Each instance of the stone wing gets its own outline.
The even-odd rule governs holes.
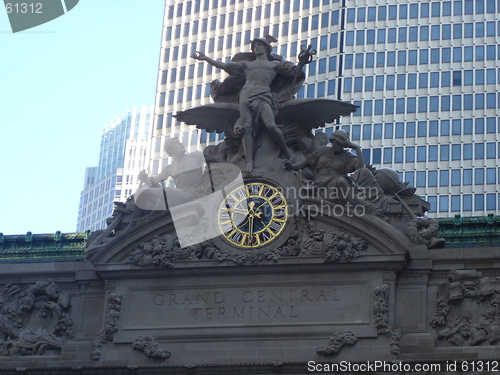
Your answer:
[[[355,112],[358,106],[345,102],[328,99],[294,99],[284,103],[281,107],[276,119],[277,124],[289,125],[296,124],[304,130],[308,132],[319,127],[324,127],[326,123],[331,123],[341,116],[345,116]]]
[[[189,109],[185,111],[181,111],[174,115],[178,121],[184,122],[188,125],[195,125],[200,129],[205,129],[208,133],[215,132],[219,133],[227,131],[232,131],[234,125],[240,116],[239,112],[239,108],[237,104],[229,103],[214,103]]]

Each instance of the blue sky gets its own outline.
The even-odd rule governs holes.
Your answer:
[[[0,8],[0,232],[6,235],[32,233],[76,232],[79,201],[86,167],[98,165],[101,132],[104,125],[132,106],[154,104],[162,28],[164,0],[80,0],[79,4],[68,13],[43,25],[17,33],[12,33],[6,13]]]

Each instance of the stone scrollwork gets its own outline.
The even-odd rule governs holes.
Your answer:
[[[336,331],[330,339],[328,345],[316,348],[316,353],[319,355],[328,356],[332,356],[338,354],[346,345],[353,346],[358,340],[358,338],[354,336],[353,332],[347,331]]]
[[[377,330],[378,335],[386,335],[389,339],[390,353],[396,355],[400,354],[400,336],[397,330],[390,327],[388,318],[389,308],[389,284],[384,284],[374,289],[374,297],[375,301],[374,305],[375,327]]]
[[[106,315],[105,326],[103,331],[94,339],[92,347],[91,358],[92,360],[96,361],[100,360],[102,353],[102,348],[105,343],[113,340],[113,336],[118,330],[118,321],[120,317],[121,306],[122,302],[122,296],[113,292],[109,294],[108,303],[108,312]]]
[[[132,345],[134,349],[144,352],[145,355],[154,359],[167,359],[171,357],[171,352],[164,350],[160,350],[158,347],[158,343],[156,343],[153,337],[149,336],[139,336],[133,341]]]
[[[7,284],[0,292],[0,356],[14,356],[41,355],[48,350],[60,351],[66,341],[74,338],[73,323],[69,316],[69,294],[61,292],[59,286],[50,278],[47,282],[39,281],[22,289],[19,285]]]
[[[472,346],[487,342],[492,346],[500,340],[500,278],[483,277],[481,272],[474,270],[452,270],[448,275],[448,283],[441,284],[439,289],[440,295],[438,299],[435,315],[430,324],[436,331],[438,342],[444,345],[449,344],[456,346]]]

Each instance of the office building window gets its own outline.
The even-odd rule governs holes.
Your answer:
[[[398,122],[397,124],[396,122],[396,138],[404,138],[404,125],[406,125],[402,122]]]
[[[460,135],[461,133],[461,120],[459,119],[452,121],[452,135]]]
[[[317,91],[317,97],[324,97],[325,95],[325,82],[318,82]]]
[[[407,99],[406,112],[409,113],[415,113],[417,110],[417,102],[416,98],[409,98]]]
[[[476,211],[480,211],[484,210],[484,194],[474,194],[474,198],[475,208]]]
[[[440,15],[441,6],[441,2],[432,2],[431,5],[431,16],[434,17],[439,17]]]
[[[448,145],[440,145],[440,160],[443,161],[448,161],[449,159],[450,146]]]
[[[328,95],[334,95],[335,93],[335,80],[329,80],[328,83]]]
[[[440,174],[440,182],[439,186],[449,186],[449,170],[441,170],[439,174]]]
[[[426,187],[426,172],[424,171],[417,171],[417,176],[416,187]]]
[[[429,136],[438,136],[438,129],[439,131],[438,121],[430,121],[429,124]]]
[[[441,73],[441,87],[450,87],[450,81],[451,75],[449,71],[446,71]]]
[[[496,157],[496,145],[494,142],[490,142],[486,144],[486,157],[489,159],[495,159]]]
[[[368,7],[368,15],[367,20],[370,21],[375,21],[376,19],[376,7]]]
[[[373,77],[371,76],[365,78],[365,91],[370,92],[368,91],[373,91]]]
[[[353,65],[353,54],[349,54],[345,55],[345,69],[352,69]]]
[[[486,119],[486,129],[487,133],[491,134],[492,133],[496,133],[496,118],[493,118],[491,117]]]
[[[429,161],[437,161],[438,159],[438,146],[436,145],[429,145]]]
[[[384,138],[387,139],[392,139],[393,137],[393,132],[394,124],[390,123],[386,123],[385,125],[384,134]]]
[[[475,134],[484,134],[484,119],[482,118],[476,118],[475,121]]]
[[[386,78],[386,90],[394,90],[395,86],[395,75],[387,75]]]
[[[416,123],[414,122],[409,122],[407,123],[406,124],[406,137],[408,138],[415,137]]]
[[[437,185],[437,171],[435,170],[428,172],[428,186],[431,187],[436,187]]]
[[[472,211],[472,194],[466,194],[464,195],[463,196],[463,211]]]
[[[439,211],[442,212],[448,212],[449,210],[449,196],[447,195],[443,196],[439,196]]]
[[[413,172],[406,172],[405,174],[405,178],[404,180],[409,183],[407,184],[410,186],[415,186],[415,179],[414,177],[415,173]]]
[[[394,162],[397,163],[402,163],[403,161],[403,147],[396,147],[394,150]]]
[[[394,99],[386,99],[386,108],[385,113],[388,114],[394,114]]]
[[[429,55],[428,54],[428,50],[426,49],[421,49],[420,52],[419,60],[419,64],[423,65],[424,64],[428,64],[428,59]]]
[[[352,136],[353,140],[360,140],[360,125],[354,125],[352,128]]]
[[[437,197],[435,196],[429,196],[428,195],[427,200],[430,206],[429,212],[436,212],[437,206]]]
[[[476,143],[475,146],[475,159],[484,159],[484,149],[485,144],[483,143]],[[464,152],[465,154],[465,151]]]
[[[408,146],[410,147],[406,147],[406,162],[415,162],[415,147],[413,146]]]
[[[364,64],[364,55],[365,54],[359,53],[355,55],[355,65],[354,63],[355,68],[363,68]]]
[[[486,209],[489,210],[496,210],[496,194],[492,193],[488,194],[486,194]]]
[[[463,149],[463,159],[466,160],[472,160],[472,143],[465,143]],[[459,158],[458,160],[460,160]]]
[[[452,195],[451,198],[451,211],[454,212],[459,212],[460,210],[460,202],[461,198],[460,195]]]
[[[496,176],[496,168],[487,168],[486,171],[486,184],[496,184],[497,179]]]
[[[457,169],[455,169],[451,171],[451,185],[454,186],[459,186],[461,182],[461,170]]]
[[[417,149],[417,162],[425,162],[426,160],[426,156],[427,152],[426,148],[428,147],[424,146],[418,146]]]
[[[392,164],[392,159],[393,149],[391,148],[384,148],[383,151],[384,156],[383,160],[384,164]]]
[[[475,175],[474,184],[477,185],[483,185],[484,183],[484,168],[476,168],[475,171]]]
[[[377,148],[373,149],[371,164],[372,163],[377,164],[381,164],[381,155],[382,149],[380,148]]]
[[[472,185],[472,169],[464,169],[463,172],[463,185]]]

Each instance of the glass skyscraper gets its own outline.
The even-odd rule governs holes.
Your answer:
[[[311,44],[318,51],[314,61],[306,68],[307,80],[298,97],[324,97],[352,102],[360,106],[356,113],[323,130],[329,135],[336,126],[349,131],[353,140],[362,146],[366,160],[378,168],[389,167],[398,170],[402,178],[417,188],[417,193],[427,198],[432,206],[429,216],[445,217],[460,214],[464,216],[483,216],[489,213],[499,214],[500,150],[500,92],[500,0],[419,1],[415,0],[381,1],[374,2],[358,0],[289,0],[285,1],[255,0],[166,0],[153,134],[157,146],[152,154],[154,174],[166,161],[162,146],[166,137],[179,134],[186,147],[195,148],[219,141],[220,137],[176,122],[172,115],[179,111],[210,102],[209,89],[211,80],[225,78],[225,73],[190,57],[197,50],[217,59],[227,60],[237,52],[249,51],[251,39],[269,34],[278,39],[274,50],[294,62],[301,46]]]
[[[129,196],[136,192],[139,186],[138,174],[141,170],[146,169],[150,159],[151,145],[152,119],[153,106],[137,106],[127,111],[105,125],[102,135],[99,162],[98,167],[87,167],[83,191],[81,193],[77,227],[77,231],[83,231],[89,229],[93,231],[107,228],[106,219],[111,217],[114,206],[113,202],[125,202]]]

